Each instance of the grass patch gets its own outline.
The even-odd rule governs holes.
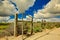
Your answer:
[[[0,33],[4,31],[2,30],[0,30]]]
[[[11,23],[0,23],[0,30],[3,29],[5,29],[9,27],[7,26]]]
[[[1,25],[0,28],[0,30],[8,28],[8,25],[3,26],[5,25]]]
[[[0,25],[9,25],[11,23],[0,23]]]

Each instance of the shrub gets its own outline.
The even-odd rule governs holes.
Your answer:
[[[42,28],[40,27],[34,27],[34,31],[35,33],[38,32],[42,32]]]

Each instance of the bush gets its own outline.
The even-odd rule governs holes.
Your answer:
[[[40,27],[34,27],[34,31],[35,33],[38,32],[42,32],[42,28]]]

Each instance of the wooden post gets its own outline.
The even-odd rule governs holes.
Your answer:
[[[32,15],[31,26],[31,36],[33,33],[33,17]]]
[[[23,35],[23,31],[24,23],[23,18],[24,14],[22,12],[22,40],[24,40]]]
[[[18,36],[17,35],[17,26],[18,16],[16,12],[15,16],[14,27],[14,37]]]

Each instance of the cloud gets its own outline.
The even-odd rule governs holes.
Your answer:
[[[45,10],[51,13],[60,13],[60,0],[52,0],[45,6]]]
[[[24,13],[26,9],[27,10],[29,7],[33,6],[33,5],[35,1],[36,0],[10,0],[16,3],[18,7],[20,13]]]
[[[34,14],[34,17],[37,18],[51,18],[56,16],[60,16],[60,0],[52,0],[48,3],[46,4],[48,5],[44,6],[44,9],[40,10],[38,10],[38,12]]]
[[[43,18],[50,18],[55,17],[60,15],[60,14],[56,14],[47,12],[43,12],[39,10],[38,11],[38,12],[34,14],[34,18],[38,18],[36,19]]]
[[[10,23],[14,22],[14,19],[11,19],[6,22]]]
[[[27,15],[26,18],[30,20],[32,19],[32,16],[31,15]]]
[[[0,16],[7,16],[14,15],[17,10],[16,10],[14,5],[9,2],[8,0],[3,0],[5,1],[0,1]]]
[[[48,19],[44,19],[43,20],[44,20],[47,22],[60,22],[60,18],[49,18]],[[43,19],[39,19],[35,19],[35,22],[39,21],[43,21],[41,20]]]
[[[50,19],[44,19],[48,22],[60,22],[60,18],[48,18]]]
[[[9,16],[7,17],[0,17],[0,22],[4,22],[8,21],[10,17]]]

